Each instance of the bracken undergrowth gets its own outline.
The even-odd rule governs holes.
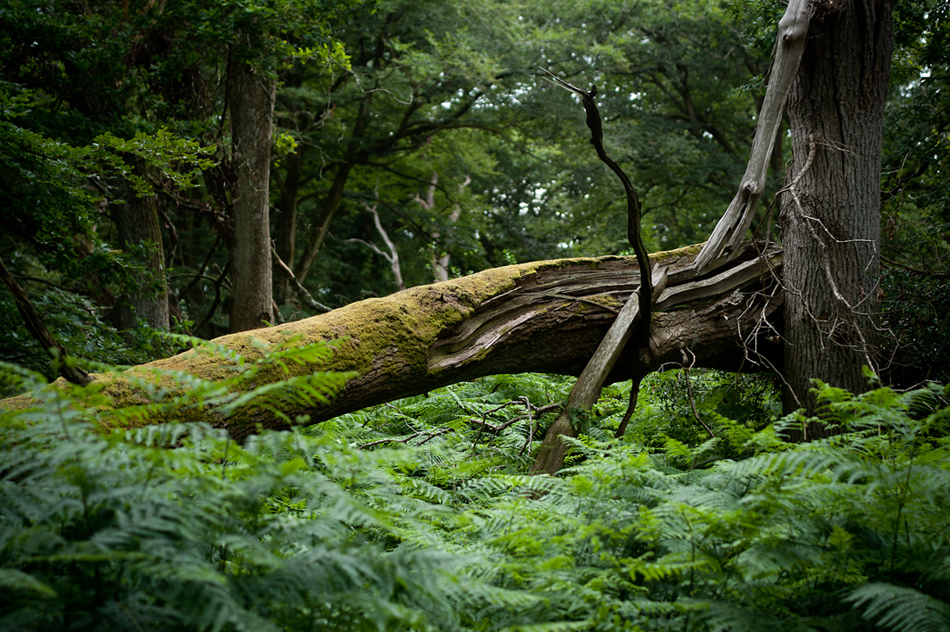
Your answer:
[[[321,373],[247,391],[242,374],[326,357],[331,347],[284,345],[253,364],[232,353],[221,359],[235,366],[234,378],[213,384],[179,376],[187,391],[152,390],[153,404],[111,412],[94,386],[46,385],[42,376],[8,365],[0,367],[3,379],[33,393],[33,408],[0,411],[0,630],[485,630],[697,630],[893,630],[903,632],[950,630],[950,460],[948,456],[949,390],[935,383],[904,394],[880,386],[858,397],[818,384],[830,437],[798,445],[785,439],[808,420],[801,416],[729,419],[722,411],[747,411],[735,402],[756,400],[761,416],[769,412],[756,382],[732,382],[730,397],[724,375],[657,376],[643,384],[640,407],[624,440],[612,438],[627,396],[623,386],[609,387],[573,445],[567,468],[557,477],[526,475],[540,439],[570,388],[570,380],[542,375],[499,376],[459,385],[307,427],[305,418],[292,432],[263,431],[239,445],[208,425],[167,423],[107,433],[98,430],[100,416],[109,415],[111,428],[127,414],[135,424],[191,406],[212,406],[225,417],[244,405],[278,412],[282,402],[324,402],[344,386],[346,375]],[[695,380],[676,403],[672,385]]]

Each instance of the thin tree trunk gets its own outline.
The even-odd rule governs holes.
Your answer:
[[[306,250],[296,268],[295,274],[300,282],[304,281],[316,259],[317,255],[321,249],[333,217],[342,200],[342,197],[350,172],[356,163],[346,162],[338,167],[329,191],[309,237]]]
[[[273,116],[277,78],[256,72],[249,64],[235,59],[230,63],[228,88],[233,144],[232,158],[237,181],[233,199],[234,215],[234,236],[231,251],[232,287],[232,305],[230,315],[230,332],[259,328],[274,321],[272,291],[272,275],[269,214],[269,187]]]
[[[276,209],[275,226],[276,251],[281,260],[292,267],[296,252],[296,239],[297,209],[300,190],[300,184],[302,180],[304,145],[299,145],[295,152],[285,158],[286,172]],[[293,295],[289,278],[283,277],[279,284],[278,299],[285,303],[290,300]]]
[[[141,246],[147,246],[144,270],[138,281],[138,287],[134,292],[120,297],[117,305],[115,323],[118,328],[124,330],[134,327],[138,319],[143,320],[153,328],[167,330],[170,324],[168,290],[165,275],[163,243],[157,201],[154,195],[142,197],[137,196],[132,187],[122,179],[119,185],[121,196],[125,203],[114,206],[111,214],[117,230],[120,242],[125,249]]]
[[[876,368],[874,319],[879,303],[880,182],[883,117],[893,39],[892,6],[887,0],[851,0],[820,8],[811,21],[809,40],[788,102],[793,151],[782,207],[781,221],[784,250],[785,316],[785,408],[789,411],[802,407],[813,413],[817,405],[810,391],[813,377],[853,392],[861,392],[868,386],[861,367]]]
[[[294,269],[298,282],[303,284],[322,246],[334,214],[340,205],[350,172],[356,164],[359,151],[359,144],[364,134],[368,123],[372,98],[368,94],[360,105],[350,142],[338,167],[331,185],[309,237],[306,249],[299,263]]]

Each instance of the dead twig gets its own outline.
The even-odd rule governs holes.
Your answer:
[[[271,250],[273,259],[279,268],[288,278],[303,302],[309,307],[319,312],[329,312],[333,309],[316,301],[311,295],[299,282],[293,272],[280,257],[277,252],[275,243],[272,239],[271,244]]]
[[[686,384],[688,397],[691,409],[694,417],[705,429],[712,438],[715,438],[715,435],[711,428],[705,423],[699,414],[696,405],[689,377],[689,371],[695,366],[696,356],[687,347],[681,350],[684,363],[682,366],[684,379]],[[692,360],[688,366],[684,365],[687,360],[687,351],[692,356]]]
[[[623,417],[615,433],[615,438],[619,439],[623,437],[626,431],[628,425],[636,408],[638,397],[639,388],[643,378],[642,376],[637,376],[631,380],[631,391],[629,397],[628,405]]]
[[[426,434],[424,439],[415,446],[417,447],[422,445],[434,438],[448,433],[454,431],[454,428],[447,427],[434,431],[419,431],[402,439],[388,438],[382,439],[361,445],[359,449],[367,449],[388,443],[400,443],[408,445],[410,441]]]

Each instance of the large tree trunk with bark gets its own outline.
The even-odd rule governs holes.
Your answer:
[[[464,278],[409,289],[387,297],[358,302],[325,314],[275,327],[225,336],[214,341],[253,360],[263,352],[253,339],[275,344],[297,335],[297,344],[340,339],[329,365],[291,367],[295,375],[321,370],[354,371],[358,373],[331,403],[314,409],[281,411],[291,419],[305,413],[312,424],[375,404],[426,392],[438,387],[491,374],[533,372],[579,375],[625,304],[639,287],[638,264],[634,258],[607,257],[539,262],[493,269]],[[642,377],[667,362],[680,362],[685,348],[697,357],[697,366],[755,370],[762,354],[771,353],[762,323],[782,305],[773,279],[781,258],[776,250],[760,254],[753,247],[725,268],[715,269],[698,279],[692,266],[697,247],[652,255],[655,264],[667,267],[669,283],[657,301],[649,345],[625,351],[607,376],[607,382]],[[133,378],[149,376],[153,370],[184,371],[211,381],[233,374],[230,364],[211,354],[191,351],[133,369],[130,374],[95,375],[116,408],[149,402]],[[236,439],[245,437],[258,427],[283,427],[276,416],[250,413],[216,419],[203,409],[177,412],[177,421],[207,420],[226,427]],[[167,387],[174,387],[174,378],[165,378]],[[275,374],[261,380],[288,377]]]
[[[230,256],[232,276],[232,304],[230,312],[230,332],[236,332],[258,328],[274,321],[272,289],[272,260],[270,242],[269,197],[270,164],[273,116],[276,91],[276,77],[266,75],[235,57],[229,65],[229,81],[228,90],[233,144],[232,159],[237,181],[233,197],[234,227]]]
[[[852,0],[844,2],[818,3],[810,25],[808,41],[788,105],[793,147],[781,217],[784,257],[785,311],[785,407],[788,412],[803,407],[814,413],[816,404],[810,390],[813,377],[856,393],[868,387],[861,367],[876,368],[874,319],[879,303],[880,172],[883,117],[893,40],[891,3],[887,0]]]

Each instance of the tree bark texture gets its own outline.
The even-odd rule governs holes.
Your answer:
[[[114,206],[111,214],[117,230],[120,242],[124,248],[149,245],[145,263],[145,269],[139,280],[139,288],[131,294],[120,297],[116,312],[116,326],[124,331],[135,326],[137,319],[143,320],[153,328],[167,330],[170,324],[170,316],[167,285],[165,273],[163,244],[157,199],[155,195],[138,197],[132,187],[123,180],[120,184],[120,193],[125,203]]]
[[[784,405],[788,412],[804,406],[811,413],[817,406],[810,392],[812,377],[857,393],[868,388],[861,367],[876,368],[874,319],[879,303],[880,180],[883,119],[893,41],[892,6],[888,0],[851,0],[842,2],[819,2],[811,22],[807,46],[788,102],[793,154],[786,179],[781,217],[784,263],[786,348]]]
[[[635,258],[605,257],[593,259],[572,259],[508,266],[445,282],[413,288],[382,298],[361,301],[322,315],[276,327],[225,336],[214,341],[252,360],[263,352],[253,339],[275,344],[295,335],[299,345],[321,340],[339,340],[332,358],[326,366],[295,367],[296,374],[321,370],[352,371],[359,373],[329,405],[309,410],[282,410],[290,417],[308,413],[311,424],[380,403],[491,374],[534,371],[579,376],[627,300],[639,285]],[[753,252],[747,261],[704,279],[690,279],[692,261],[699,247],[655,254],[652,259],[669,267],[669,285],[657,302],[655,314],[649,346],[624,352],[605,381],[613,382],[647,374],[667,362],[680,362],[682,349],[689,348],[702,366],[753,369],[747,349],[757,344],[763,354],[768,343],[755,336],[764,322],[781,304],[781,295],[762,291],[772,283],[777,253],[759,259]],[[208,353],[191,351],[133,369],[127,374],[96,375],[116,408],[147,402],[133,378],[150,376],[153,369],[185,372],[213,381],[232,373],[229,364]],[[224,420],[211,418],[207,411],[193,410],[191,418],[175,417],[181,421],[209,421],[226,427],[238,439],[255,431],[256,426],[283,427],[279,419],[247,413]],[[167,373],[162,385],[174,389],[177,380]],[[267,378],[277,380],[288,376],[276,374]]]
[[[232,276],[232,306],[230,312],[230,332],[236,332],[263,327],[266,323],[274,321],[273,306],[269,210],[269,188],[273,117],[277,78],[257,72],[248,64],[236,59],[229,64],[228,104],[231,113],[232,159],[237,181],[233,195],[234,233],[230,256]]]

